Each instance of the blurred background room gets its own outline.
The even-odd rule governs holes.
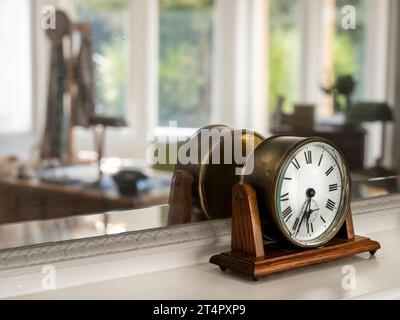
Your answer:
[[[141,208],[167,203],[173,164],[151,164],[148,160],[148,150],[155,140],[160,144],[176,139],[182,143],[202,126],[218,123],[255,130],[266,136],[277,134],[327,137],[341,148],[349,164],[354,184],[352,193],[355,198],[383,195],[399,191],[397,176],[400,172],[400,37],[400,3],[396,0],[0,0],[0,223],[40,220],[111,211]]]

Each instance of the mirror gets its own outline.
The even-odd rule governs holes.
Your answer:
[[[107,234],[156,228],[176,223],[168,217],[168,203],[171,181],[179,150],[198,129],[209,125],[224,124],[235,130],[249,129],[266,138],[272,135],[318,136],[331,140],[342,150],[351,171],[353,200],[399,193],[400,149],[396,141],[400,132],[398,96],[400,65],[395,49],[398,44],[398,23],[380,1],[354,0],[318,0],[311,3],[298,0],[256,1],[257,10],[237,10],[237,16],[229,15],[238,3],[218,0],[146,0],[133,2],[126,0],[20,0],[2,0],[0,6],[0,40],[4,49],[0,54],[0,222],[0,249]],[[387,21],[388,28],[375,28],[375,12],[380,12],[380,21]],[[219,185],[211,191],[217,200],[222,190]],[[222,216],[199,216],[187,223]],[[245,20],[257,22],[253,24],[240,24]],[[211,173],[218,179],[219,170]]]

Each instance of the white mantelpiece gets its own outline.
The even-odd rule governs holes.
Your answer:
[[[348,258],[267,277],[255,283],[229,273],[223,275],[217,267],[207,263],[210,256],[228,249],[230,236],[230,221],[226,220],[153,230],[110,237],[85,240],[85,245],[80,240],[69,242],[67,250],[59,250],[67,244],[48,245],[41,255],[34,255],[36,248],[30,249],[14,250],[14,255],[23,254],[32,265],[24,268],[0,271],[0,298],[18,297],[41,298],[106,298],[139,299],[210,298],[220,299],[241,298],[245,299],[282,298],[337,298],[378,297],[400,298],[400,275],[398,271],[400,258],[400,196],[387,197],[360,201],[353,203],[354,219],[356,233],[369,236],[381,242],[382,248],[373,259],[363,255]],[[357,273],[357,286],[355,290],[345,290],[341,287],[342,269],[346,265],[354,266]],[[42,289],[42,281],[45,275],[41,273],[43,265],[55,266],[57,290],[47,292]],[[44,251],[54,258],[58,255],[58,261],[42,260]],[[0,262],[4,262],[2,255]]]

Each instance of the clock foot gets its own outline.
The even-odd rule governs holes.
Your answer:
[[[257,276],[253,276],[253,281],[255,281],[255,282],[259,281],[259,278]]]
[[[377,251],[377,249],[369,251],[370,255],[373,256],[374,256]]]
[[[220,270],[223,272],[227,271],[226,270],[226,268],[221,266],[220,265]]]

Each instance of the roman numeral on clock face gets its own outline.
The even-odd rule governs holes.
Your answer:
[[[289,194],[290,193],[285,193],[287,194],[281,195],[281,202],[289,201],[289,196],[288,198]]]
[[[339,190],[338,189],[338,184],[331,184],[333,185],[329,185],[329,191],[331,192]]]
[[[293,212],[291,207],[289,206],[286,210],[282,212],[283,219],[287,221],[289,220],[292,215]]]
[[[333,172],[334,168],[332,165],[326,172],[326,174],[325,172],[326,176],[328,176]]]
[[[308,164],[312,164],[312,152],[310,151],[306,151],[304,152],[306,163]]]
[[[313,223],[311,223],[307,225],[307,233],[310,233],[310,230],[312,234],[314,232]]]
[[[324,153],[322,153],[319,161],[318,166],[320,167],[323,159]]]
[[[336,203],[329,199],[327,202],[326,208],[332,211],[334,211]]]
[[[297,159],[295,157],[292,162],[292,163],[295,167],[298,171],[300,169],[300,165]]]

